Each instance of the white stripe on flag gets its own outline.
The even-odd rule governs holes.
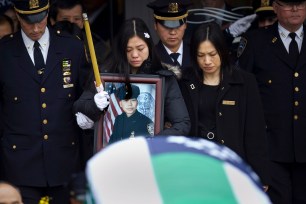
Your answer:
[[[103,135],[105,136],[106,142],[108,142],[112,133],[113,125],[114,127],[115,118],[122,113],[122,111],[119,105],[119,103],[114,93],[110,95],[110,105],[107,112],[106,113],[104,122],[104,126]]]

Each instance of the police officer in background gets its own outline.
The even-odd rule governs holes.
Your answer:
[[[155,19],[154,27],[160,39],[159,43],[154,47],[159,55],[160,59],[163,63],[169,64],[183,69],[190,65],[189,47],[188,43],[183,41],[183,37],[187,26],[186,20],[188,15],[187,8],[191,3],[191,1],[185,0],[156,0],[146,5],[150,8],[154,10],[154,21]]]
[[[272,0],[263,0],[259,1],[255,1],[253,2],[254,14],[244,17],[236,21],[227,28],[224,33],[228,44],[230,49],[230,54],[232,62],[235,63],[237,62],[237,52],[239,48],[240,40],[244,33],[248,32],[254,29],[257,29],[261,27],[266,27],[271,25],[276,22],[277,18],[272,6]]]
[[[0,43],[0,65],[1,115],[3,119],[3,135],[0,152],[3,160],[4,179],[14,184],[20,189],[25,204],[37,204],[41,197],[47,196],[51,197],[52,202],[64,204],[69,202],[69,196],[64,186],[78,166],[78,142],[80,133],[72,109],[73,104],[82,92],[82,84],[86,74],[84,49],[82,42],[73,37],[55,31],[47,26],[47,21],[49,4],[48,0],[14,0],[14,7],[22,29],[13,35],[4,37]]]
[[[254,26],[255,28],[262,27],[266,27],[271,25],[276,22],[277,18],[272,6],[272,0],[262,0],[260,1],[253,1],[253,8],[255,9],[255,13],[257,16],[258,17],[252,22],[253,26],[252,25],[251,28]]]
[[[305,192],[306,180],[305,174],[306,170],[306,130],[305,126],[306,122],[306,58],[304,57],[306,52],[305,35],[305,26],[303,25],[306,15],[306,4],[305,0],[274,0],[273,5],[274,12],[276,13],[278,21],[269,27],[255,30],[249,33],[241,40],[238,52],[240,67],[255,74],[262,98],[268,137],[268,145],[269,155],[272,162],[271,171],[272,182],[269,188],[268,192],[273,203],[279,204],[306,203],[306,196]]]

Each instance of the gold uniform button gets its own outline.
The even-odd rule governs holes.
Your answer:
[[[295,106],[298,106],[299,104],[298,100],[297,102],[296,100],[294,103]]]
[[[47,119],[44,119],[43,122],[43,124],[47,124],[48,123]]]
[[[223,140],[221,140],[221,143],[224,144],[226,142]]]
[[[72,145],[75,145],[75,142],[72,142]]]
[[[298,77],[299,75],[298,71],[297,73],[296,71],[294,74],[294,77]]]
[[[220,116],[222,116],[222,113],[220,112],[217,114]]]
[[[48,135],[44,135],[44,140],[48,140]]]
[[[47,107],[46,103],[43,103],[42,106],[42,108],[46,108]]]
[[[71,94],[68,94],[69,99],[71,96]]]
[[[298,120],[298,115],[294,115],[294,120]]]
[[[296,86],[294,90],[296,91],[294,92],[299,92],[299,88],[297,87]]]
[[[18,97],[14,97],[14,101],[17,101],[18,99]]]
[[[272,82],[272,80],[268,80],[268,83],[271,84]]]
[[[45,88],[41,88],[41,92],[43,93],[47,90]]]
[[[13,145],[12,148],[15,149],[18,147],[15,145]]]

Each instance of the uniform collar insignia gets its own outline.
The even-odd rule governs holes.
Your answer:
[[[275,37],[272,39],[272,43],[275,43],[277,41],[277,37]]]

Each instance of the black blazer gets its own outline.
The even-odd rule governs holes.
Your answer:
[[[247,163],[251,165],[261,178],[265,184],[269,184],[269,177],[267,172],[268,164],[267,147],[264,118],[260,96],[254,76],[241,70],[234,69],[232,73],[224,71],[223,76],[223,80],[220,86],[216,104],[216,129],[218,137],[222,143],[233,150],[244,159]],[[189,135],[199,137],[198,128],[198,113],[199,89],[202,84],[196,78],[190,71],[188,73],[186,70],[180,83],[181,90],[188,110],[192,126]]]
[[[240,67],[255,74],[262,99],[265,117],[267,125],[267,130],[269,146],[269,152],[272,160],[283,162],[306,162],[306,129],[305,127],[306,121],[306,44],[305,35],[306,31],[304,26],[304,34],[302,47],[300,53],[300,57],[297,66],[293,65],[278,33],[278,22],[266,29],[259,29],[247,34],[241,45],[246,45],[239,59]]]
[[[80,95],[82,91],[81,85],[86,71],[82,69],[85,67],[85,57],[83,45],[80,41],[72,37],[57,33],[49,28],[50,34],[50,42],[45,71],[41,80],[29,56],[21,35],[20,31],[12,36],[1,40],[0,45],[0,78],[1,102],[2,108],[1,113],[3,120],[3,137],[1,141],[1,153],[4,165],[5,179],[17,185],[28,186],[37,186],[41,187],[62,185],[70,179],[71,173],[76,170],[78,159],[78,142],[80,130],[77,125],[72,109],[73,103]],[[71,65],[69,70],[62,65],[66,63]]]

